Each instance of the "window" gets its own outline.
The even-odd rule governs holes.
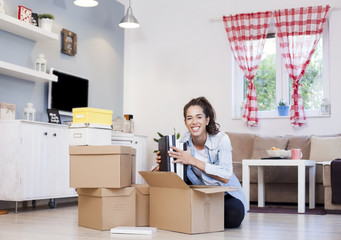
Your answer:
[[[282,99],[290,105],[291,90],[292,86],[292,81],[289,77],[282,60],[278,39],[277,40],[274,33],[269,33],[265,43],[261,61],[258,68],[254,81],[257,94],[258,112],[259,118],[278,117],[277,110],[278,102]],[[320,116],[320,105],[325,97],[329,100],[329,84],[328,61],[329,57],[328,50],[328,37],[329,30],[327,21],[324,27],[324,31],[309,65],[306,70],[304,75],[300,82],[301,83],[300,92],[302,96],[306,116]],[[234,99],[234,113],[237,118],[241,117],[245,101],[248,83],[235,61],[233,59]]]

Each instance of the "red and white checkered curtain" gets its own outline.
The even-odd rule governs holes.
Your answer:
[[[253,81],[261,58],[269,25],[270,18],[272,17],[272,12],[268,11],[269,12],[263,12],[225,16],[222,17],[225,25],[225,28],[232,52],[236,61],[246,77],[249,81],[245,106],[245,110],[243,117],[246,121],[247,126],[258,126],[257,99],[256,90]]]
[[[280,41],[280,46],[285,65],[290,77],[293,81],[292,87],[293,91],[291,96],[290,121],[293,126],[301,126],[306,123],[306,119],[301,95],[299,89],[300,83],[299,83],[303,76],[317,45],[323,30],[323,26],[326,20],[326,16],[329,9],[328,5],[325,7],[319,6],[280,10],[274,11],[275,23],[277,31],[277,35]]]

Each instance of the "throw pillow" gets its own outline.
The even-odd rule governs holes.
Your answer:
[[[229,137],[231,142],[232,148],[232,156],[233,162],[241,162],[243,158],[244,159],[250,159],[251,157],[252,150],[254,138],[254,134],[244,133],[238,133],[228,132],[226,133]]]
[[[298,136],[287,136],[288,138],[288,143],[287,150],[296,149],[301,149],[302,153],[302,159],[309,159],[310,157],[310,147],[311,143],[310,136],[308,135],[300,135]]]
[[[270,149],[271,147],[275,147],[281,149],[286,149],[288,141],[288,138],[280,136],[264,136],[256,135],[254,140],[252,154],[251,158],[254,159],[258,159],[262,158],[269,157],[266,151]]]
[[[331,161],[337,158],[341,158],[341,137],[325,137],[311,136],[311,145],[310,156],[310,160],[314,160],[318,162],[325,161]]]

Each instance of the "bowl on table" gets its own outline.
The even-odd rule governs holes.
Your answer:
[[[291,151],[283,150],[267,150],[267,152],[269,156],[269,157],[280,158],[291,158]]]

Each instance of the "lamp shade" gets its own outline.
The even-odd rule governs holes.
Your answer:
[[[129,6],[127,10],[127,12],[125,16],[124,16],[119,24],[120,27],[125,28],[138,28],[140,25],[137,20],[133,15],[133,13],[131,7]]]
[[[74,3],[76,5],[82,7],[94,7],[98,5],[98,1],[96,0],[75,0]]]

